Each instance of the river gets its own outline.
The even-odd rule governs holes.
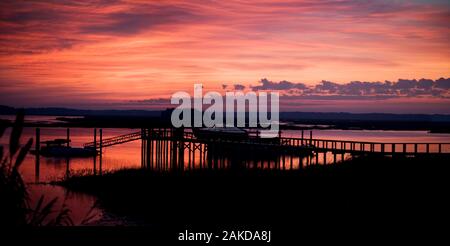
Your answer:
[[[108,213],[99,207],[92,208],[96,202],[96,198],[86,194],[71,192],[61,187],[48,184],[48,182],[58,180],[70,175],[80,172],[92,172],[94,164],[93,158],[54,158],[40,157],[39,176],[36,172],[34,155],[29,154],[25,159],[20,169],[24,180],[27,183],[32,203],[36,203],[41,195],[45,195],[45,200],[48,201],[54,197],[58,197],[57,209],[64,204],[71,210],[71,216],[75,224],[80,224],[90,211],[97,216],[90,222],[97,225],[111,225],[130,224],[125,218],[121,218]],[[405,142],[450,142],[450,134],[434,134],[423,131],[397,131],[363,130],[313,130],[313,138],[379,142]],[[102,168],[103,172],[125,168],[139,168],[141,164],[141,141],[135,141],[109,147],[103,149],[102,162]],[[70,128],[71,146],[80,147],[85,143],[93,140],[93,128]],[[41,127],[41,141],[49,140],[66,137],[66,128],[54,127]],[[103,139],[136,131],[139,129],[107,128],[103,130]],[[56,122],[56,116],[32,116],[25,119],[32,122]],[[26,127],[23,132],[21,142],[25,143],[27,139],[35,137],[35,128]],[[287,130],[282,132],[283,137],[300,137],[302,131],[294,130]],[[0,144],[4,146],[8,145],[10,129],[7,129],[4,135],[0,140]],[[13,119],[13,116],[1,116],[2,119]],[[309,131],[305,131],[305,137],[309,137]]]

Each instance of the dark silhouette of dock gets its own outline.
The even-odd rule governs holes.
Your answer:
[[[297,162],[297,168],[301,168],[305,165],[316,164],[330,164],[345,160],[346,156],[377,155],[382,156],[450,156],[450,143],[389,143],[354,141],[322,139],[313,138],[311,130],[307,138],[302,130],[300,138],[280,137],[269,139],[259,137],[258,131],[249,131],[249,137],[244,139],[220,138],[199,138],[191,131],[185,129],[165,128],[150,128],[130,133],[84,144],[85,147],[99,149],[132,141],[141,140],[141,157],[143,167],[159,170],[168,170],[198,167],[202,168],[239,167],[270,168],[293,168],[293,162]]]

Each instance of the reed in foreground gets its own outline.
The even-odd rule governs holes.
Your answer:
[[[0,146],[0,196],[1,200],[0,205],[0,226],[38,226],[73,225],[70,215],[70,210],[64,206],[59,210],[55,211],[55,206],[57,198],[52,199],[47,203],[44,202],[44,196],[40,197],[35,206],[32,206],[26,186],[20,173],[19,169],[23,162],[33,143],[33,139],[28,139],[26,143],[22,145],[20,139],[23,130],[24,116],[23,111],[20,111],[16,118],[12,128],[9,140],[9,147],[7,151],[4,146]],[[6,130],[6,125],[0,125],[0,139],[4,134]],[[51,213],[54,217],[50,218]]]

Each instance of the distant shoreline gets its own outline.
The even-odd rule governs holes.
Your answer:
[[[280,112],[281,130],[321,130],[328,129],[351,130],[394,130],[427,131],[431,133],[450,133],[450,115],[442,114],[399,114],[377,113],[370,113],[320,112]],[[171,127],[170,119],[171,109],[149,111],[151,110],[91,110],[51,107],[53,108],[25,108],[25,115],[30,116],[55,117],[55,122],[25,122],[25,126],[32,127],[76,127],[131,128]],[[0,124],[10,125],[11,120],[5,120],[3,116],[9,116],[13,117],[19,109],[12,107],[0,105]]]
[[[445,134],[450,133],[450,122],[420,122],[390,121],[379,121],[325,120],[297,120],[295,121],[284,121],[280,126],[280,130],[373,130],[396,131],[427,131],[430,133]],[[56,121],[44,123],[40,122],[25,122],[24,127],[66,127],[89,128],[95,127],[100,128],[146,128],[171,127],[170,122],[164,119],[156,117],[138,117],[116,116],[82,116],[74,118],[73,116],[54,116]],[[7,126],[11,125],[13,121],[0,118],[0,123]]]

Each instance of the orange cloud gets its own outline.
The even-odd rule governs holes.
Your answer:
[[[52,106],[56,105],[79,106],[107,105],[130,100],[145,100],[149,98],[168,98],[174,91],[191,89],[193,83],[203,82],[207,89],[221,90],[222,84],[244,84],[255,83],[259,78],[266,77],[278,80],[301,81],[308,85],[320,80],[343,81],[374,81],[395,80],[399,78],[437,78],[449,76],[450,58],[449,34],[450,10],[448,1],[332,1],[294,0],[248,2],[239,0],[210,2],[200,1],[97,1],[93,0],[80,3],[69,1],[5,1],[0,3],[0,104]]]

